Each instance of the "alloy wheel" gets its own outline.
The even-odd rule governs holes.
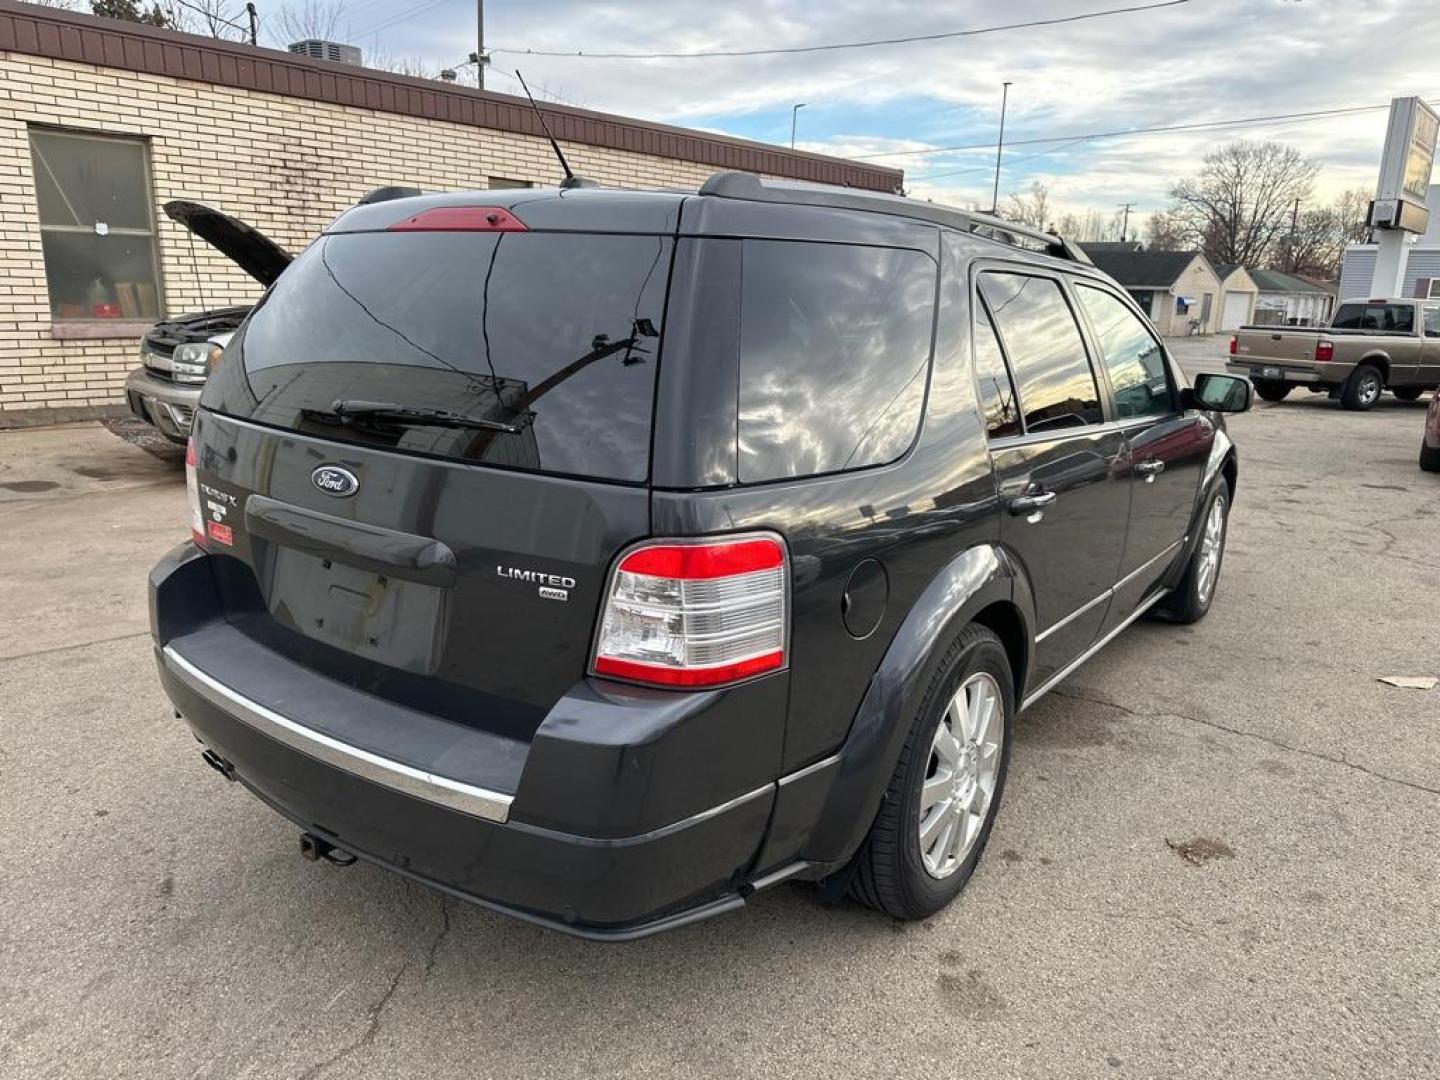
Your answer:
[[[921,789],[918,826],[919,847],[927,873],[934,878],[946,878],[963,863],[977,843],[992,809],[999,774],[1004,733],[1004,699],[995,678],[984,671],[970,676],[957,690],[940,719],[933,737],[927,773]]]
[[[1223,548],[1225,531],[1226,497],[1222,494],[1216,497],[1207,516],[1200,548],[1196,579],[1196,593],[1198,601],[1202,606],[1208,603],[1216,581]]]

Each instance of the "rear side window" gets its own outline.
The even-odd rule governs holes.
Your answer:
[[[1339,306],[1330,325],[1336,329],[1405,332],[1414,332],[1414,307],[1407,304],[1377,304],[1347,303]]]
[[[1161,345],[1139,319],[1118,299],[1105,291],[1084,285],[1076,285],[1075,293],[1087,316],[1099,345],[1109,375],[1117,417],[1123,419],[1167,414],[1172,411],[1172,395]]]
[[[1424,331],[1427,337],[1440,337],[1440,305],[1427,305],[1424,309]]]
[[[1101,422],[1103,418],[1097,385],[1076,320],[1056,280],[1007,272],[987,271],[980,276],[980,286],[1015,375],[1026,431],[1041,432]]]
[[[742,484],[855,469],[892,462],[906,452],[918,431],[926,387],[932,336],[937,269],[933,259],[919,251],[821,243],[747,240],[743,242],[738,412],[738,475]]]
[[[255,421],[328,438],[519,469],[633,482],[646,480],[656,372],[672,241],[665,237],[550,233],[411,232],[323,235],[287,269],[231,346],[205,393],[205,406]],[[342,423],[335,416],[336,401],[397,406],[389,415]],[[429,422],[401,411],[440,410],[490,422],[471,426]]]
[[[989,439],[1021,434],[1019,406],[1012,380],[992,324],[983,304],[975,304],[974,309],[974,362],[976,382]]]

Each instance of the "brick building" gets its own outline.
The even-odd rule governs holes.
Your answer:
[[[205,202],[249,223],[296,253],[339,212],[375,186],[398,183],[436,191],[559,181],[559,169],[535,116],[522,99],[17,2],[0,0],[0,425],[119,408],[124,375],[135,365],[140,335],[160,315],[254,302],[259,286],[229,261],[165,217],[159,207],[177,197]],[[882,190],[899,188],[899,171],[546,103],[548,121],[576,171],[611,186],[695,186],[716,170],[729,169]]]

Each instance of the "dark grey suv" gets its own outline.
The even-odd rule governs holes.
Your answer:
[[[1213,603],[1237,461],[1219,413],[1248,407],[1248,383],[1223,375],[1186,382],[1128,296],[1060,238],[914,201],[718,174],[694,193],[528,190],[405,198],[348,210],[284,272],[239,330],[205,388],[189,452],[193,537],[151,573],[152,621],[162,682],[214,766],[297,824],[310,857],[369,860],[463,898],[532,921],[607,940],[638,936],[740,906],[756,891],[786,879],[818,881],[904,919],[932,914],[958,893],[981,855],[1002,794],[1015,716],[1146,611],[1193,622]]]

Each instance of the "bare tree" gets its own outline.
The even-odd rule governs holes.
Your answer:
[[[236,0],[187,0],[183,4],[175,0],[159,0],[154,6],[164,14],[167,26],[184,32],[226,40],[249,41],[248,18],[245,4]]]
[[[1295,216],[1294,227],[1277,246],[1275,265],[1287,272],[1330,280],[1336,276],[1346,244],[1367,241],[1370,232],[1367,220],[1370,193],[1362,187],[1344,191],[1330,206],[1305,209]]]
[[[327,40],[339,40],[345,4],[340,0],[301,0],[297,3],[287,4],[281,8],[268,29],[271,38],[283,46],[296,41],[312,39]]]
[[[1017,223],[1038,229],[1044,230],[1050,222],[1049,194],[1046,186],[1041,180],[1036,180],[1031,183],[1029,194],[1012,193],[1008,198],[1004,211],[1004,216]]]
[[[1271,142],[1238,141],[1221,147],[1207,155],[1198,176],[1175,183],[1171,191],[1175,211],[1183,217],[1191,233],[1198,237],[1203,251],[1212,263],[1236,263],[1249,266],[1262,265],[1276,250],[1290,228],[1294,201],[1307,199],[1319,166],[1291,147]]]
[[[1067,212],[1056,217],[1051,225],[1054,231],[1067,238],[1081,243],[1112,240],[1118,238],[1121,222],[1119,215],[1111,216],[1092,208],[1081,213]]]
[[[1182,216],[1172,211],[1151,212],[1145,227],[1145,243],[1148,250],[1155,251],[1180,251],[1189,250],[1197,246],[1195,240]]]

